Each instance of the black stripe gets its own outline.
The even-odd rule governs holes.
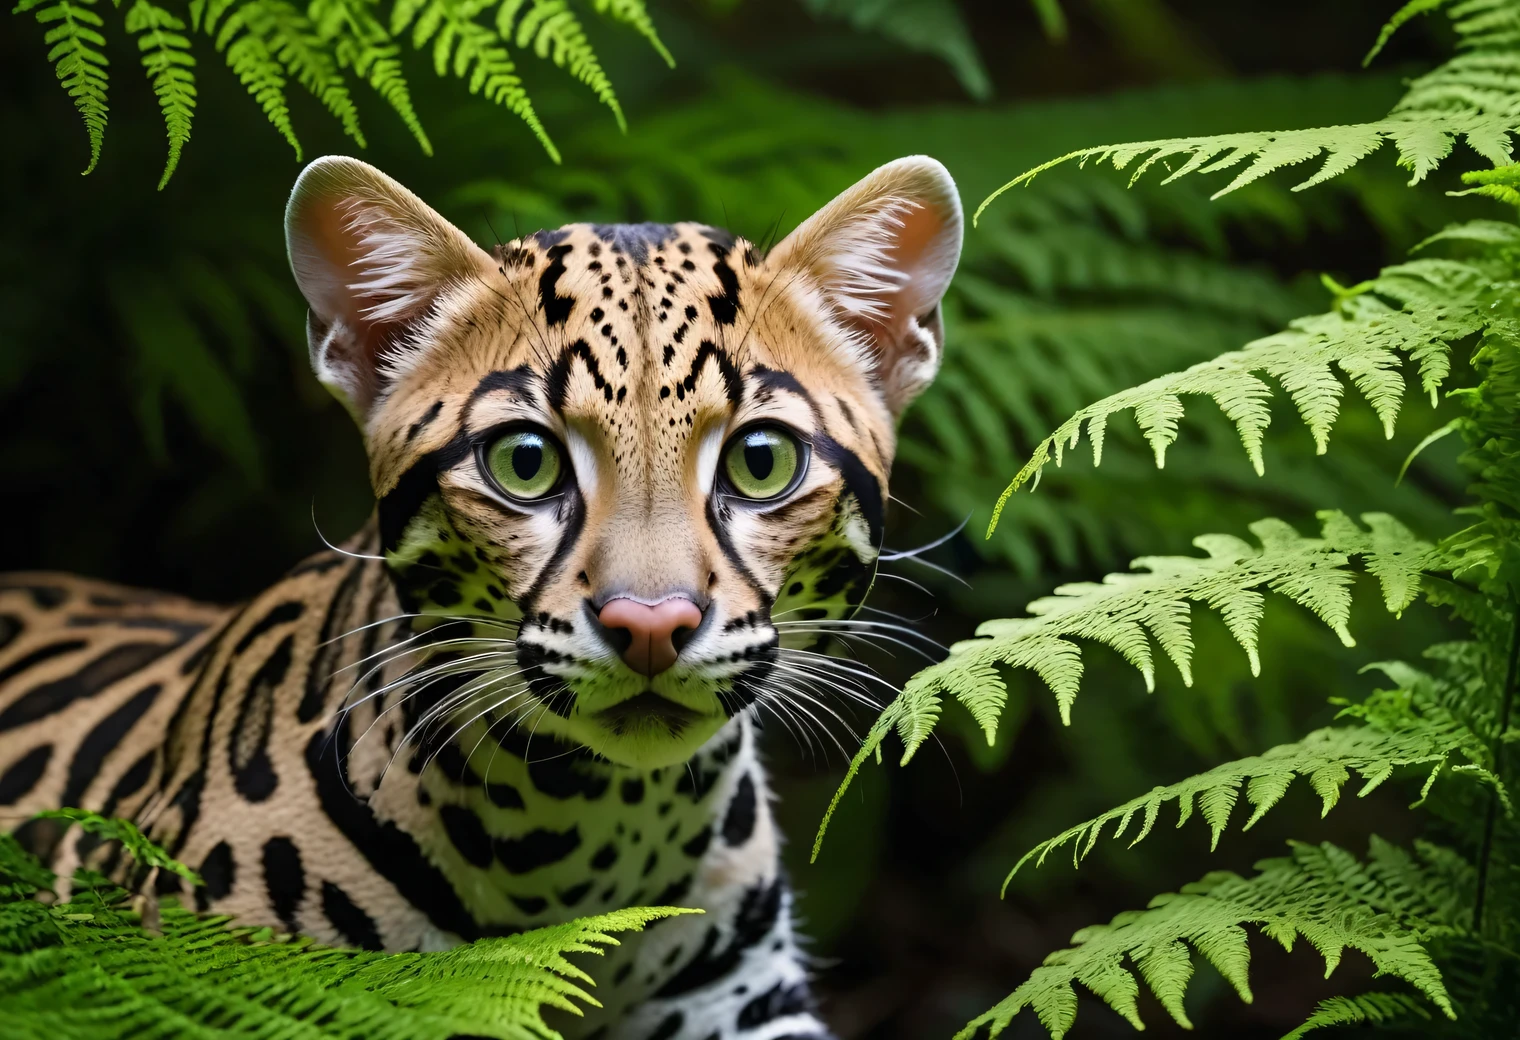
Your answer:
[[[879,480],[864,465],[856,454],[824,434],[817,434],[813,439],[814,450],[841,473],[848,492],[855,497],[867,522],[872,545],[879,547],[882,543],[885,501]]]
[[[720,936],[716,926],[709,927],[702,946],[695,957],[656,993],[657,997],[667,999],[680,996],[723,978],[738,966],[746,950],[762,942],[774,928],[779,918],[784,881],[779,877],[769,884],[759,883],[746,889],[733,924],[734,933],[729,943],[719,952],[718,947]]]
[[[289,837],[275,836],[263,845],[261,857],[266,889],[271,906],[286,930],[293,933],[299,931],[298,911],[305,896],[305,873],[298,847]]]
[[[405,442],[409,444],[415,439],[418,434],[437,418],[443,408],[443,402],[439,400],[434,402],[421,418],[410,425],[405,436]]]
[[[729,249],[714,241],[708,247],[716,258],[712,270],[718,279],[721,293],[708,296],[709,307],[714,318],[721,325],[734,325],[740,305],[738,279],[732,268],[726,261]]]
[[[24,629],[24,625],[17,616],[6,614],[0,614],[0,650],[9,645]]]
[[[76,701],[94,696],[123,678],[143,668],[181,644],[175,643],[127,643],[116,646],[97,657],[70,675],[35,687],[13,703],[0,716],[0,732],[18,728],[61,711]]]
[[[34,748],[18,760],[0,776],[0,805],[11,805],[16,803],[35,786],[44,772],[52,756],[54,749],[52,744],[45,744]]]
[[[569,344],[562,350],[549,370],[545,379],[546,394],[550,407],[556,411],[563,410],[573,359],[578,357],[583,361],[596,389],[602,392],[605,399],[610,401],[613,397],[610,385],[601,373],[597,359],[584,339],[577,339]]]
[[[66,785],[60,804],[66,807],[78,806],[82,797],[99,772],[104,759],[122,740],[154,702],[161,691],[161,685],[155,683],[144,688],[99,722],[81,741],[70,764]]]
[[[197,870],[205,884],[195,889],[196,908],[203,913],[210,909],[212,903],[229,895],[236,882],[237,866],[230,845],[223,840],[211,849]]]
[[[0,671],[0,686],[35,666],[54,657],[80,649],[88,645],[82,640],[67,640],[38,648]]]
[[[404,899],[425,914],[434,926],[470,941],[480,936],[480,929],[458,897],[447,877],[429,861],[413,839],[392,822],[378,820],[367,804],[350,792],[339,765],[350,749],[347,718],[341,718],[331,735],[321,732],[314,734],[304,752],[324,813],[375,870],[392,883]]]
[[[489,373],[481,379],[470,395],[470,402],[483,395],[500,390],[508,390],[521,398],[530,398],[538,376],[529,366],[524,365],[510,370],[496,370]]]
[[[251,678],[244,692],[229,739],[228,754],[235,787],[239,794],[251,802],[261,802],[272,795],[279,782],[268,748],[272,726],[275,692],[285,679],[291,664],[294,636],[286,635]]]
[[[681,385],[688,394],[694,390],[697,377],[706,361],[710,358],[716,359],[725,387],[726,395],[731,404],[738,405],[743,399],[743,383],[738,369],[726,351],[709,340],[703,340],[700,344],[688,372]]]
[[[562,296],[557,293],[557,282],[567,269],[563,258],[574,250],[572,245],[558,244],[546,250],[549,262],[539,279],[540,303],[548,326],[562,325],[566,322],[575,302],[574,297]]]
[[[234,647],[233,656],[244,653],[258,637],[277,625],[298,619],[304,611],[304,603],[299,601],[286,601],[272,608],[249,628]]]
[[[373,919],[353,901],[343,889],[333,882],[324,880],[322,884],[322,903],[324,914],[348,945],[369,950],[381,950],[383,946]]]
[[[297,708],[297,720],[302,723],[310,722],[322,712],[327,702],[328,689],[343,648],[339,640],[339,625],[346,625],[364,568],[363,562],[354,562],[333,593],[322,626],[319,643],[308,665],[304,692]]]
[[[437,492],[437,473],[456,464],[473,450],[473,441],[462,432],[446,445],[422,456],[401,476],[393,487],[382,495],[378,504],[378,525],[382,552],[392,552],[398,547],[406,528],[428,499]]]
[[[725,843],[731,846],[741,845],[749,840],[754,830],[757,814],[757,799],[755,783],[747,771],[739,780],[736,791],[727,808],[721,830]]]

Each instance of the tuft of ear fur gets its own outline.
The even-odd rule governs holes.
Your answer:
[[[898,417],[915,396],[932,382],[942,358],[944,336],[939,304],[958,265],[963,240],[963,216],[956,185],[943,165],[928,156],[908,156],[882,166],[844,192],[794,230],[771,254],[772,262],[810,272],[838,319],[864,343],[887,406]]]
[[[469,278],[490,274],[496,267],[489,255],[402,185],[370,165],[349,157],[329,156],[313,160],[298,177],[286,209],[285,226],[288,256],[294,276],[309,305],[308,342],[316,377],[342,401],[362,426],[385,389],[390,371],[411,346],[409,338],[443,292]]]

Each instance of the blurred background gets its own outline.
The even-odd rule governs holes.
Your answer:
[[[415,106],[436,152],[429,158],[380,100],[356,90],[369,144],[361,153],[311,98],[291,91],[292,118],[307,155],[354,152],[400,179],[483,243],[571,220],[702,220],[760,240],[780,235],[881,161],[920,151],[944,161],[971,207],[1015,173],[1074,148],[1113,141],[1357,122],[1386,112],[1406,78],[1445,54],[1438,23],[1411,25],[1366,73],[1360,59],[1396,5],[1388,0],[1069,0],[1063,7],[995,0],[650,0],[673,70],[627,27],[585,19],[630,124],[626,135],[587,89],[529,52],[519,56],[525,82],[564,163],[556,166],[520,120],[434,75],[427,57],[402,48]],[[285,267],[279,221],[299,162],[208,47],[201,52],[199,117],[179,170],[160,193],[163,125],[129,42],[112,42],[112,120],[100,168],[84,178],[85,136],[47,61],[39,25],[14,17],[0,36],[0,478],[6,518],[0,568],[58,568],[230,602],[255,592],[327,538],[345,537],[372,508],[358,433],[307,370],[302,304]],[[1099,470],[1084,447],[1011,503],[993,539],[981,539],[994,499],[1035,444],[1073,410],[1108,393],[1235,347],[1328,304],[1320,272],[1352,284],[1455,217],[1492,215],[1482,200],[1448,198],[1439,175],[1414,192],[1386,154],[1325,186],[1294,196],[1290,172],[1210,203],[1222,177],[1126,187],[1123,176],[1064,167],[1000,198],[969,237],[948,303],[946,370],[905,419],[888,543],[904,550],[965,529],[925,557],[960,579],[899,559],[871,599],[947,643],[1069,580],[1092,580],[1142,554],[1189,553],[1191,538],[1273,515],[1310,530],[1316,509],[1389,510],[1428,538],[1452,530],[1451,446],[1436,444],[1394,485],[1400,461],[1449,415],[1414,396],[1391,442],[1360,398],[1345,408],[1326,458],[1288,414],[1268,432],[1266,477],[1254,476],[1233,432],[1209,403],[1198,403],[1159,472],[1129,418],[1113,425]],[[1418,606],[1395,635],[1371,590],[1361,588],[1350,655],[1305,613],[1278,599],[1267,607],[1258,680],[1216,617],[1198,615],[1194,685],[1163,664],[1154,695],[1116,656],[1094,646],[1071,727],[1061,726],[1048,690],[1018,672],[998,744],[990,749],[956,707],[911,767],[869,767],[841,806],[817,865],[806,862],[815,826],[869,717],[858,714],[804,740],[777,726],[766,738],[826,1015],[845,1040],[944,1038],[1006,994],[1075,931],[1220,867],[1244,871],[1292,837],[1361,846],[1368,831],[1402,837],[1407,790],[1322,822],[1305,787],[1253,832],[1228,832],[1211,860],[1202,824],[1158,835],[1134,850],[1104,842],[1078,873],[1061,861],[1023,872],[1000,900],[1002,875],[1035,842],[1151,787],[1293,738],[1333,716],[1325,696],[1368,688],[1355,667],[1440,638],[1442,618]],[[1316,956],[1290,957],[1254,936],[1256,1002],[1244,1006],[1203,963],[1188,1007],[1203,1036],[1280,1037],[1331,991]],[[1130,1035],[1122,1020],[1093,1000],[1079,1014],[1076,1037]],[[1141,996],[1152,1035],[1180,1035],[1159,1006]],[[895,684],[916,666],[903,656],[870,660]],[[1024,1014],[1009,1036],[1046,1035]],[[1371,974],[1354,953],[1340,972]]]

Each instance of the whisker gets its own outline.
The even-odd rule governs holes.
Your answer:
[[[912,558],[945,544],[953,539],[963,531],[969,522],[972,514],[968,512],[963,520],[952,530],[936,539],[910,550],[890,551],[880,554],[877,558],[877,562],[890,562],[895,560]]]

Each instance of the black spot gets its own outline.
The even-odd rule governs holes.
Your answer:
[[[44,772],[54,752],[53,744],[45,744],[34,748],[18,760],[0,776],[0,805],[11,805],[17,802],[34,787]]]
[[[543,912],[548,906],[547,900],[541,897],[533,896],[521,896],[509,894],[508,898],[519,910],[528,915],[535,915]]]
[[[709,845],[712,835],[712,830],[711,826],[705,826],[701,831],[681,846],[683,851],[688,857],[698,858],[703,856]]]
[[[592,868],[600,871],[608,869],[617,861],[619,854],[616,845],[609,842],[599,849],[590,862]]]
[[[43,683],[25,693],[0,713],[0,732],[20,727],[59,712],[76,701],[97,695],[112,684],[141,669],[180,644],[126,643],[111,648],[77,670],[56,680]],[[68,642],[42,648],[6,669],[6,673],[19,673],[39,661],[82,646],[84,642]],[[0,673],[0,686],[10,676]]]
[[[563,859],[580,846],[582,840],[578,827],[573,825],[568,831],[558,832],[541,828],[531,831],[519,838],[504,838],[495,840],[495,852],[497,857],[510,874],[525,874]]]
[[[726,260],[727,249],[715,243],[708,247],[716,258],[713,271],[718,280],[721,292],[708,297],[709,306],[715,321],[723,325],[734,325],[739,307],[739,289],[737,276]]]
[[[769,884],[757,884],[746,890],[733,923],[734,934],[729,944],[719,951],[720,936],[717,927],[709,927],[702,946],[692,961],[660,988],[656,995],[665,999],[677,997],[707,985],[727,975],[737,967],[745,951],[762,942],[774,927],[779,917],[783,887],[783,880],[778,878]]]
[[[467,862],[478,868],[488,868],[492,860],[492,842],[479,818],[467,809],[458,805],[446,804],[439,808],[440,818],[451,842]]]
[[[789,985],[777,984],[744,1005],[739,1014],[736,1023],[740,1029],[753,1029],[778,1018],[812,1012],[813,1005],[808,987],[805,982],[797,982]]]
[[[285,929],[293,933],[299,930],[298,912],[305,895],[305,874],[299,850],[290,837],[276,836],[265,842],[262,851],[262,863],[266,889],[272,907]]]
[[[206,912],[214,901],[225,898],[231,891],[236,879],[236,864],[230,845],[224,840],[212,848],[198,868],[198,872],[204,881],[204,885],[196,889],[195,898],[197,909],[201,912]]]
[[[373,919],[351,899],[343,889],[333,882],[324,880],[321,887],[323,912],[347,945],[369,950],[382,950],[382,943]]]
[[[638,778],[624,780],[620,789],[622,801],[626,804],[636,804],[641,803],[645,795],[645,785],[643,780]]]
[[[669,1040],[679,1032],[685,1023],[684,1014],[679,1011],[675,1011],[661,1021],[647,1040]]]
[[[441,579],[432,585],[427,594],[429,600],[438,606],[445,607],[455,606],[462,601],[463,597],[456,583],[449,579]]]
[[[497,807],[508,809],[521,809],[525,808],[524,800],[516,788],[508,784],[491,782],[486,784],[486,793],[489,800]]]
[[[647,878],[653,871],[658,863],[658,851],[652,849],[647,856],[641,875]]]
[[[351,608],[364,572],[364,564],[356,563],[347,572],[331,596],[322,627],[320,640],[307,669],[305,689],[297,708],[297,720],[303,723],[311,721],[323,712],[329,688],[343,648],[339,638],[347,625]]]
[[[613,977],[613,984],[620,985],[628,978],[632,971],[634,966],[631,961],[624,964],[618,968]]]
[[[687,874],[669,885],[654,898],[651,905],[658,906],[679,906],[689,893],[693,879],[691,874]]]
[[[586,881],[559,892],[559,900],[565,907],[572,908],[582,901],[592,886],[592,882]]]

